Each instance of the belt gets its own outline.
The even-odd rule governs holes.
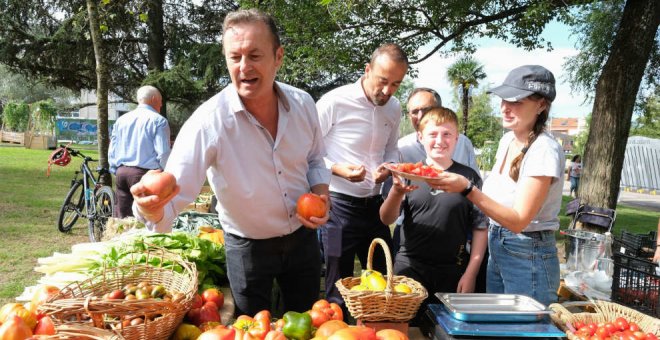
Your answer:
[[[358,204],[365,205],[376,202],[381,202],[383,198],[379,195],[370,196],[366,197],[357,197],[337,192],[330,192],[330,197],[334,198],[354,204]]]

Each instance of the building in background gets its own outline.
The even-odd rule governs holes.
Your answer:
[[[585,118],[551,118],[550,125],[548,130],[562,146],[563,149],[566,154],[572,154],[574,142],[576,136],[585,130],[587,126]]]

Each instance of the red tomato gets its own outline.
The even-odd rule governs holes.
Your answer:
[[[23,340],[28,338],[32,336],[33,334],[31,330],[25,323],[21,318],[15,315],[10,315],[4,322],[0,327],[0,339],[5,340]]]
[[[598,328],[598,325],[595,323],[590,323],[586,325],[585,326],[585,327],[590,336],[594,335],[596,332]]]
[[[344,328],[348,328],[347,324],[341,320],[331,320],[322,324],[315,333],[315,337],[325,338],[329,337],[337,331]]]
[[[312,323],[314,327],[318,328],[319,327],[326,322],[330,320],[330,316],[324,312],[320,310],[316,309],[313,309],[308,312],[310,315],[312,319]]]
[[[658,338],[655,334],[651,333],[646,333],[645,338],[647,340],[657,340]]]
[[[40,285],[34,293],[31,302],[29,310],[34,313],[37,309],[40,306],[51,298],[60,293],[60,289],[54,286],[48,285]]]
[[[585,326],[585,323],[580,321],[577,321],[573,323],[573,327],[577,330],[579,330]]]
[[[161,198],[164,198],[170,195],[176,186],[176,178],[172,174],[165,172],[149,171],[141,178],[141,182],[144,186],[146,190],[146,195],[157,195]]]
[[[263,340],[288,340],[282,331],[272,330],[267,333],[265,339]]]
[[[629,330],[633,332],[639,331],[640,329],[638,325],[634,322],[629,322]]]
[[[38,321],[34,330],[34,334],[37,335],[54,335],[56,334],[55,325],[52,320],[49,316],[44,316]]]
[[[613,334],[618,330],[617,326],[613,323],[611,322],[607,322],[604,326],[605,329],[607,330],[608,334]]]
[[[191,307],[193,309],[202,307],[204,303],[204,301],[201,295],[196,293],[193,299],[193,303]]]
[[[217,327],[200,334],[197,340],[235,340],[236,330],[232,327],[217,326]]]
[[[324,217],[326,213],[326,205],[324,201],[318,195],[311,193],[307,193],[302,195],[301,195],[296,204],[297,208],[297,213],[304,218],[308,220],[312,216],[320,218]]]
[[[594,335],[597,335],[602,337],[605,338],[610,336],[610,334],[606,327],[602,326],[603,327],[598,327]]]
[[[378,340],[408,340],[409,338],[407,335],[398,330],[392,329],[383,329],[375,333]]]
[[[208,322],[221,322],[221,317],[218,311],[218,306],[213,302],[206,302],[200,309],[198,323],[195,325],[199,325]]]
[[[629,325],[627,320],[626,319],[622,317],[619,317],[615,319],[614,324],[616,325],[619,330],[624,331],[629,329]]]
[[[213,302],[221,309],[224,304],[224,295],[222,291],[216,288],[207,288],[202,294],[202,299],[205,303],[210,301]]]

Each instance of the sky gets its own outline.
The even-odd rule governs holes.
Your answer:
[[[574,48],[576,37],[569,37],[569,30],[567,26],[554,22],[547,26],[542,35],[546,40],[550,41],[554,49],[549,52],[544,49],[528,51],[499,40],[489,39],[481,39],[477,41],[479,47],[473,57],[480,63],[484,65],[484,70],[487,76],[481,84],[488,84],[490,88],[500,85],[510,70],[516,67],[527,64],[536,64],[544,66],[555,75],[557,95],[552,105],[551,117],[585,117],[591,111],[593,102],[584,103],[584,95],[578,94],[572,96],[570,86],[566,79],[566,75],[562,66],[566,58],[575,55],[578,51]],[[454,109],[459,105],[453,102],[453,90],[446,76],[447,69],[458,57],[443,58],[435,54],[426,60],[413,66],[418,70],[418,77],[413,80],[416,86],[431,87],[441,95],[444,105]],[[493,107],[498,110],[500,100],[497,96],[492,96]]]

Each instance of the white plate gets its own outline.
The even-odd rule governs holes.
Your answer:
[[[395,166],[398,164],[386,164],[385,167],[393,173],[396,174],[401,177],[404,178],[417,181],[426,181],[430,180],[437,179],[437,177],[434,177],[422,176],[408,173],[397,170],[396,170]],[[436,171],[440,171],[437,168]]]

